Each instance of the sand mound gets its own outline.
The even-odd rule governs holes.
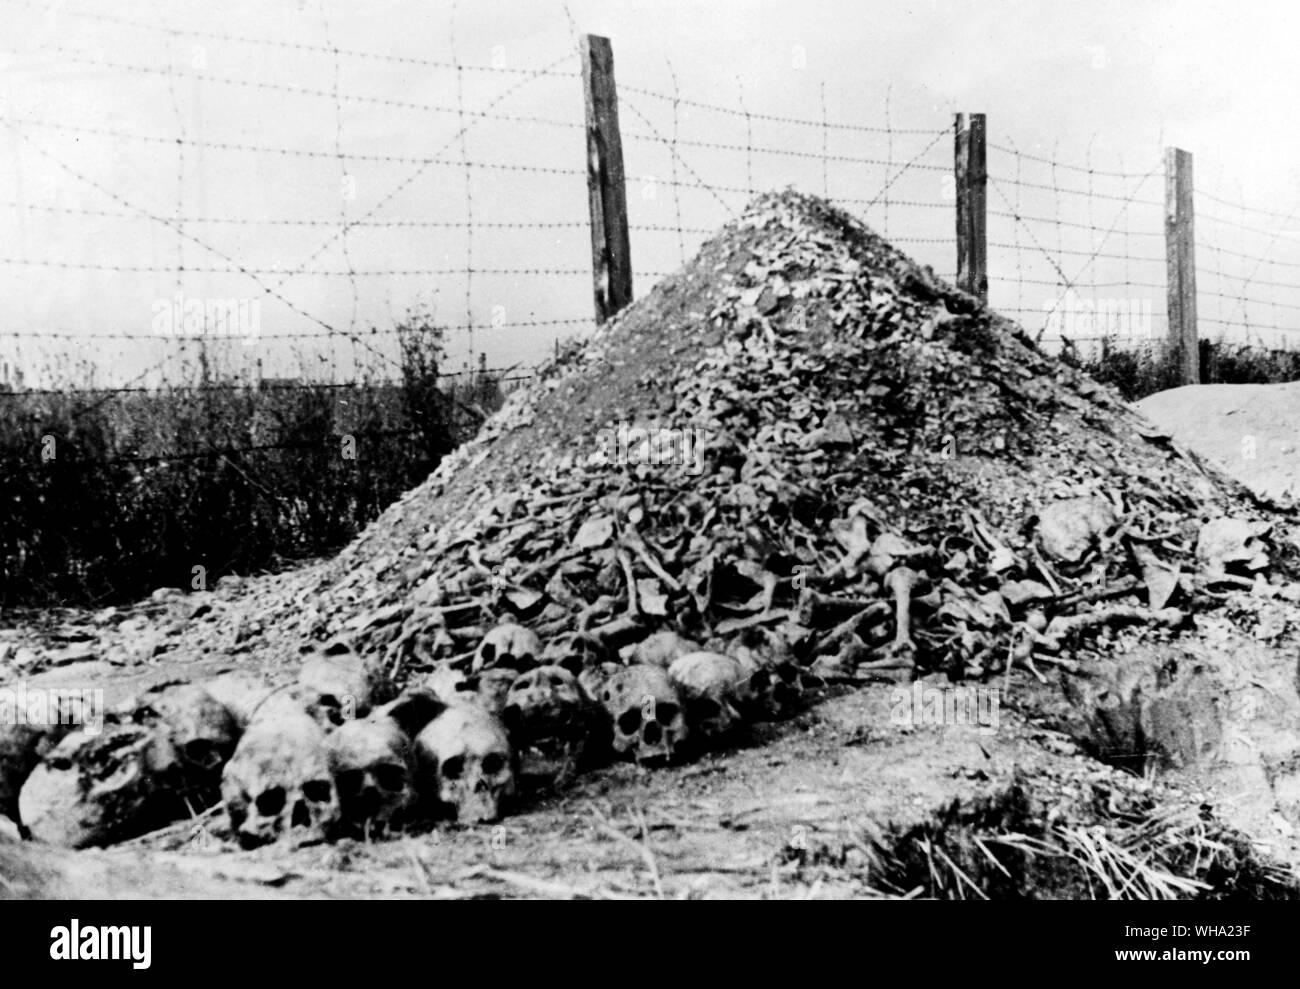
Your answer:
[[[1137,403],[1137,407],[1171,437],[1217,465],[1260,496],[1275,500],[1295,500],[1300,494],[1300,382],[1272,384],[1217,384],[1176,388],[1152,395]]]

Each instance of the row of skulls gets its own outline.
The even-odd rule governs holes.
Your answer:
[[[233,835],[246,849],[279,840],[301,843],[343,835],[372,836],[429,817],[452,816],[464,824],[496,820],[516,794],[523,763],[563,777],[613,756],[660,764],[724,739],[746,721],[783,716],[797,707],[810,680],[800,666],[759,658],[761,651],[735,645],[728,653],[707,650],[671,631],[657,632],[614,657],[597,636],[582,632],[563,634],[543,646],[535,632],[510,622],[487,632],[467,670],[438,669],[399,692],[346,641],[336,640],[306,658],[294,684],[275,688],[246,673],[227,673],[200,684],[162,684],[118,707],[97,733],[67,725],[0,735],[0,812],[14,817],[31,837],[75,848],[110,844],[189,817],[222,799]]]
[[[818,682],[791,660],[775,659],[770,653],[741,645],[730,646],[728,653],[707,649],[669,629],[657,632],[627,648],[619,658],[610,654],[597,636],[582,631],[560,634],[543,646],[535,632],[508,622],[491,630],[479,645],[468,677],[453,677],[452,690],[472,693],[479,706],[500,717],[520,750],[561,751],[579,761],[586,755],[600,756],[606,742],[614,753],[643,763],[668,762],[695,745],[721,742],[747,721],[785,716],[800,705],[806,689]],[[446,680],[433,688],[445,695]]]

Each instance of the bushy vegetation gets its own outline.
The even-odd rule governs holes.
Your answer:
[[[211,586],[222,574],[259,572],[340,548],[403,491],[417,484],[502,401],[501,382],[484,372],[455,378],[441,375],[443,334],[427,320],[413,316],[399,330],[402,370],[397,380],[364,371],[350,384],[236,381],[214,374],[206,361],[191,384],[144,391],[90,390],[72,387],[34,391],[0,391],[0,606],[112,603],[136,598],[162,586]]]
[[[1095,354],[1083,354],[1068,345],[1062,353],[1063,359],[1088,373],[1097,380],[1115,386],[1127,400],[1136,401],[1154,393],[1179,385],[1176,365],[1170,358],[1162,341],[1136,346],[1133,342],[1104,339]],[[1259,345],[1229,343],[1223,339],[1213,340],[1201,339],[1199,343],[1201,383],[1271,383],[1300,380],[1300,351],[1276,350]]]

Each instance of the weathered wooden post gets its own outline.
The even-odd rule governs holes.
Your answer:
[[[1168,352],[1176,367],[1178,383],[1183,385],[1200,383],[1193,212],[1193,177],[1191,153],[1172,147],[1165,150],[1165,220],[1167,277]]]
[[[986,177],[985,115],[981,113],[958,113],[955,117],[955,168],[957,256],[957,286],[987,303],[988,295],[986,224]]]
[[[611,45],[607,38],[585,34],[581,40],[582,77],[584,86],[587,142],[587,162],[595,308],[596,321],[604,322],[632,301],[633,292],[625,181]]]

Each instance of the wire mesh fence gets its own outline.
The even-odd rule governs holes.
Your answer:
[[[368,374],[393,381],[400,373],[399,325],[406,307],[424,307],[452,336],[457,357],[469,368],[486,352],[526,368],[545,358],[559,337],[584,333],[593,326],[581,75],[573,19],[550,51],[526,64],[503,46],[465,56],[452,10],[436,58],[361,46],[326,11],[296,19],[292,37],[238,30],[192,6],[158,8],[152,18],[27,0],[0,0],[17,36],[36,35],[37,69],[56,78],[58,100],[37,88],[11,92],[0,120],[13,152],[14,172],[0,193],[0,209],[14,233],[0,250],[0,276],[11,311],[0,327],[0,369],[70,374],[71,365],[90,365],[123,388],[191,377],[201,355],[235,377],[337,382]],[[704,98],[684,90],[667,59],[659,73],[618,78],[637,294],[691,256],[700,242],[760,191],[789,184],[833,199],[945,278],[956,274],[951,116],[900,120],[891,91],[882,92],[876,119],[846,119],[811,74],[804,85],[816,115],[767,112],[742,86]],[[991,303],[1049,346],[1159,342],[1167,333],[1162,166],[1157,154],[1136,162],[1089,148],[1074,160],[1056,148],[1022,148],[993,118],[988,154],[988,262]],[[1196,191],[1200,320],[1207,332],[1286,347],[1300,306],[1300,245],[1291,214]],[[130,96],[151,92],[153,112],[133,108]]]

